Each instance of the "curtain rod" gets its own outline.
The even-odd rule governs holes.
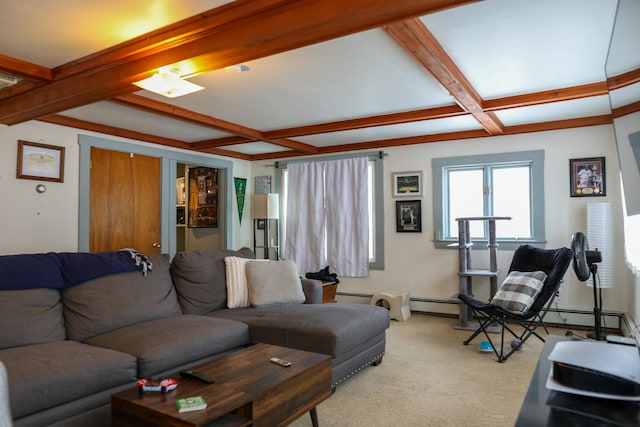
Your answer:
[[[385,152],[381,150],[377,153],[377,157],[381,160],[384,160],[385,157],[389,157],[389,153]],[[277,169],[279,168],[279,163],[277,160],[275,163],[271,164],[265,164],[264,167],[267,168],[273,167]],[[369,156],[373,155],[371,154],[367,155]]]

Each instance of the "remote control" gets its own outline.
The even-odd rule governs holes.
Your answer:
[[[198,371],[190,370],[183,370],[179,372],[180,376],[184,378],[190,378],[197,379],[210,384],[214,382],[213,378],[212,378],[208,375]]]
[[[292,364],[291,362],[274,357],[269,360],[272,362],[278,364],[282,366],[287,367],[291,366]]]

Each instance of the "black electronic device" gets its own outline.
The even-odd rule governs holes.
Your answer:
[[[210,384],[214,382],[213,378],[208,375],[203,373],[199,371],[191,370],[183,370],[179,372],[179,373],[181,377],[186,378],[198,379],[199,380]]]
[[[640,401],[640,356],[636,348],[631,346],[609,344],[605,342],[587,341],[565,341],[557,343],[549,356],[552,366],[547,383],[547,388],[558,391],[594,397],[618,400]]]

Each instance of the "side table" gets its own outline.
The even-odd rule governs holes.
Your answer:
[[[338,282],[322,282],[322,304],[329,303],[333,303],[338,302],[335,300],[338,284]]]

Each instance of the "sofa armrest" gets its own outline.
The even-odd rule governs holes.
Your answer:
[[[321,304],[323,300],[323,286],[322,281],[301,277],[303,291],[305,295],[306,299],[305,304]]]

